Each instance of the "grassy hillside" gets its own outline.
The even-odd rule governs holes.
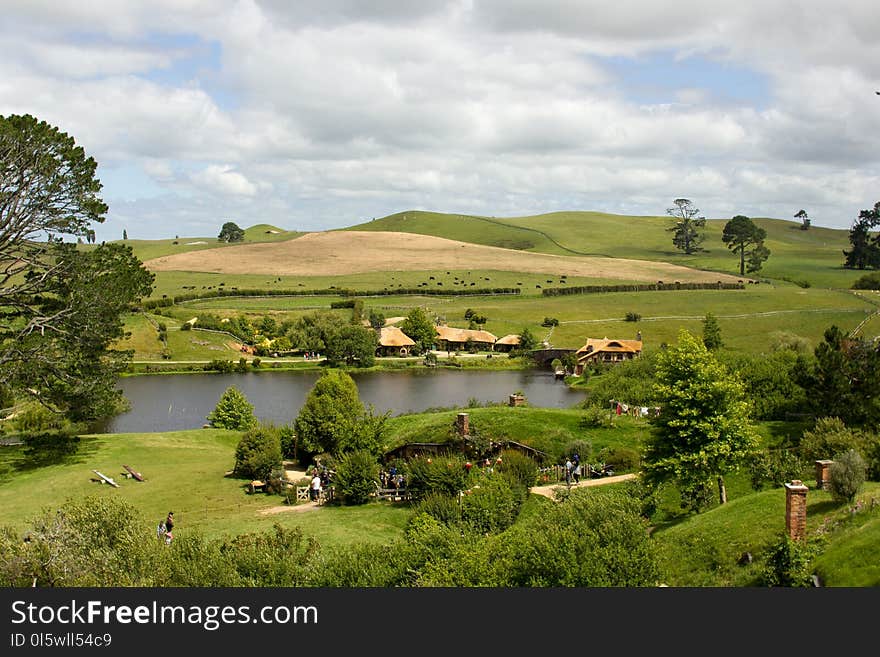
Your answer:
[[[143,261],[158,257],[193,251],[227,247],[232,245],[219,242],[216,235],[208,237],[181,237],[169,239],[153,240],[119,240],[113,243],[123,243],[131,247],[135,255]],[[284,230],[268,224],[258,224],[244,229],[245,234],[244,243],[277,242],[296,238],[305,233]]]
[[[490,245],[517,244],[523,250],[568,255],[592,255],[660,261],[734,274],[738,274],[738,260],[721,240],[723,228],[728,219],[712,219],[707,221],[703,246],[707,251],[687,256],[673,247],[670,233],[666,230],[674,221],[668,216],[630,216],[593,212],[558,212],[533,216],[501,218],[454,215],[408,211],[349,228],[352,230],[393,230],[427,234]],[[842,250],[849,247],[848,230],[814,227],[801,231],[799,222],[767,218],[752,218],[767,231],[766,245],[772,253],[759,275],[763,277],[806,281],[815,286],[848,288],[861,274],[843,268]]]

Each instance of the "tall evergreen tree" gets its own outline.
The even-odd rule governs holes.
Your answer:
[[[723,346],[723,342],[721,334],[720,326],[716,317],[711,313],[707,313],[703,320],[703,325],[702,340],[707,349],[711,351],[719,349]]]
[[[844,267],[861,269],[870,268],[880,268],[880,234],[870,234],[880,223],[880,201],[878,201],[872,209],[861,210],[859,217],[854,222],[849,233],[849,240],[852,247],[849,251],[844,250],[845,260]]]

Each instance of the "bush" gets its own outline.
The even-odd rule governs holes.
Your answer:
[[[279,469],[282,461],[280,437],[280,431],[272,425],[264,424],[252,428],[245,432],[236,448],[234,473],[238,476],[253,479],[268,480],[274,470]]]
[[[588,440],[580,438],[569,441],[565,445],[559,455],[559,460],[564,462],[567,457],[572,457],[576,452],[582,464],[586,464],[589,460],[593,452],[593,444]]]
[[[255,425],[256,419],[253,413],[253,407],[241,391],[234,386],[229,386],[223,394],[214,410],[206,417],[213,427],[244,431]]]
[[[584,410],[585,410],[578,423],[581,428],[607,428],[613,426],[613,420],[608,410],[595,405],[587,405]]]
[[[429,492],[414,506],[414,516],[423,513],[428,515],[447,526],[454,526],[461,520],[461,508],[458,494],[453,496],[445,493],[435,492]]]
[[[832,458],[834,454],[842,453],[852,449],[860,450],[862,445],[863,437],[861,433],[845,426],[844,422],[838,417],[824,417],[817,420],[812,430],[805,431],[800,442],[802,458],[809,462]]]
[[[334,478],[335,492],[342,500],[345,505],[357,505],[364,504],[370,500],[370,496],[375,492],[379,476],[379,467],[374,455],[369,450],[357,450],[343,454],[338,460]]]
[[[641,463],[641,454],[635,449],[627,447],[618,446],[616,447],[608,446],[601,449],[597,454],[597,458],[606,465],[610,465],[615,472],[625,472],[639,470]]]
[[[506,450],[501,453],[502,462],[496,469],[506,478],[513,488],[518,488],[527,489],[533,486],[537,483],[538,470],[538,464],[534,459],[527,455],[515,450]]]
[[[639,322],[642,316],[639,313],[630,311],[626,313],[625,317],[625,321],[630,322]]]
[[[428,494],[433,492],[454,495],[468,487],[469,472],[465,467],[465,459],[460,456],[443,456],[434,458],[416,458],[409,461],[406,466],[406,473],[407,487],[414,499],[422,499]]]
[[[203,368],[206,371],[216,371],[222,373],[230,373],[234,371],[234,363],[230,360],[214,359],[204,365]]]
[[[867,468],[865,461],[856,450],[851,449],[836,456],[829,470],[831,495],[837,501],[852,502],[865,480]]]
[[[514,523],[523,500],[515,494],[505,477],[493,473],[480,478],[479,482],[469,489],[464,491],[461,497],[461,504],[462,522],[478,533],[484,534],[500,532]]]
[[[792,540],[788,534],[783,534],[778,542],[769,551],[761,577],[762,584],[771,587],[808,587],[812,585],[812,577],[810,565],[817,552],[816,546],[808,543],[804,540]]]
[[[880,290],[880,272],[872,272],[862,276],[854,282],[851,288],[852,289]]]

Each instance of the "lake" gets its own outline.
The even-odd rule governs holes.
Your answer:
[[[259,419],[280,425],[291,423],[296,416],[321,372],[275,372],[267,371],[229,374],[152,375],[121,378],[117,386],[131,403],[131,409],[103,423],[96,431],[113,433],[166,431],[201,428],[226,388],[236,386],[247,397]],[[478,371],[443,369],[434,371],[424,370],[350,373],[358,387],[360,398],[365,405],[372,404],[377,414],[389,411],[394,415],[441,407],[466,407],[472,398],[481,403],[506,402],[510,394],[521,390],[531,407],[569,408],[584,400],[585,393],[572,390],[549,371],[531,370]]]

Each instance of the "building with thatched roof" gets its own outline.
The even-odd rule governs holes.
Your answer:
[[[496,336],[487,331],[481,330],[462,329],[445,326],[435,326],[435,330],[437,335],[437,348],[442,351],[457,351],[466,348],[469,343],[473,344],[479,351],[492,350],[497,339]]]
[[[642,340],[598,339],[588,338],[586,344],[575,352],[577,363],[575,371],[575,375],[581,375],[587,365],[598,362],[614,363],[639,357],[642,351]]]
[[[408,356],[415,342],[400,329],[394,326],[387,326],[379,329],[378,344],[376,354],[379,356],[398,356],[403,357]]]
[[[516,334],[508,334],[497,340],[494,345],[494,351],[510,352],[519,346],[520,340],[520,336]]]

